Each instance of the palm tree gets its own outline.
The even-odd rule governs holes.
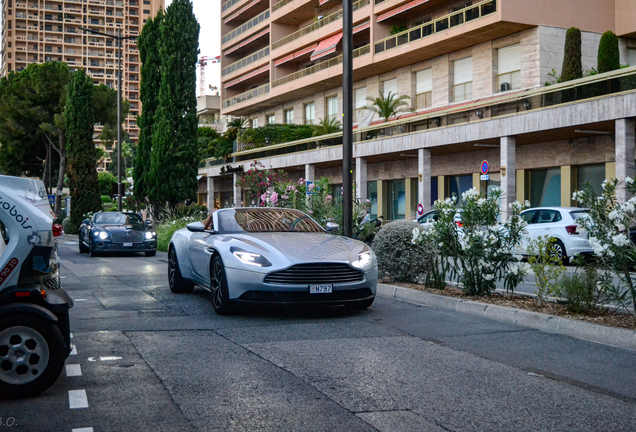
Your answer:
[[[372,103],[370,105],[360,108],[360,110],[368,110],[377,113],[380,117],[386,121],[403,113],[414,112],[414,109],[410,108],[409,104],[410,96],[405,95],[398,96],[390,91],[385,98],[383,92],[380,92],[380,96],[376,98],[371,97],[367,97],[367,101]]]
[[[341,123],[334,117],[330,118],[323,118],[318,124],[314,126],[314,131],[312,136],[314,137],[338,132],[341,130]]]

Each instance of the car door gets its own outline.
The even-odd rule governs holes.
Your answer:
[[[533,223],[528,225],[528,234],[527,238],[528,242],[535,240],[539,237],[550,237],[555,226],[555,224],[561,220],[561,216],[559,211],[552,209],[540,209],[533,218]]]
[[[523,254],[527,254],[527,252],[529,241],[529,237],[534,221],[535,217],[539,214],[539,210],[530,209],[525,211],[520,214],[521,219],[528,223],[521,241],[520,250],[515,251]]]
[[[211,236],[216,235],[205,232],[191,232],[187,244],[188,256],[192,272],[199,282],[209,282],[209,268],[212,251],[210,243],[211,241]]]

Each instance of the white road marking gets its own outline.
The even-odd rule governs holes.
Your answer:
[[[70,355],[77,355],[77,349],[75,345],[73,345],[72,352],[71,350]]]
[[[64,244],[73,245],[77,245],[80,243],[71,241],[69,242],[64,242]]]
[[[79,364],[70,364],[66,365],[66,373],[67,377],[69,377],[82,376],[81,367]]]
[[[72,340],[73,336],[73,333],[70,333],[70,337]]]
[[[88,408],[88,404],[87,395],[85,390],[69,390],[69,405],[70,409],[75,409]]]
[[[72,299],[76,302],[80,302],[87,301],[87,299]]]
[[[94,432],[93,428],[91,427],[87,427],[85,428],[78,428],[72,429],[72,432]]]
[[[122,358],[123,357],[108,356],[106,357],[99,357],[99,359],[98,359],[94,357],[90,357],[89,356],[88,361],[92,362],[101,361],[112,361],[121,360]]]

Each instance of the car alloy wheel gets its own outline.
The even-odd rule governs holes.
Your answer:
[[[169,253],[168,260],[168,269],[169,287],[173,293],[188,293],[192,292],[194,288],[194,284],[190,282],[185,280],[181,275],[179,268],[176,252],[174,248],[171,248]]]
[[[569,260],[567,256],[566,250],[564,245],[560,240],[556,239],[555,240],[552,246],[552,254],[561,261],[564,263],[562,264],[567,264]]]
[[[220,256],[216,255],[213,259],[210,270],[210,289],[212,296],[212,305],[217,314],[222,315],[228,314],[233,312],[234,308],[232,303],[229,299],[226,274],[225,273],[224,266]]]

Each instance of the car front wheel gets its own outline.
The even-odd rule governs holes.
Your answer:
[[[212,304],[215,312],[220,315],[225,315],[233,313],[235,310],[235,306],[229,298],[227,279],[222,260],[218,254],[212,260],[210,271],[210,289],[212,296]]]
[[[191,293],[194,288],[194,284],[191,282],[183,278],[181,274],[175,249],[173,246],[170,250],[168,258],[168,269],[169,287],[173,293]]]

